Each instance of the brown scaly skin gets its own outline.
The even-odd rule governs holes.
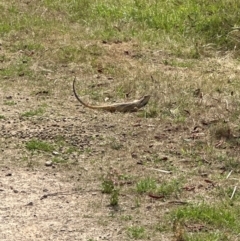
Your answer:
[[[146,95],[141,98],[142,99],[131,101],[133,102],[120,103],[116,103],[108,105],[98,106],[94,106],[86,103],[81,100],[78,96],[76,92],[75,87],[76,77],[73,82],[73,91],[76,98],[82,105],[88,108],[92,109],[105,110],[111,112],[135,112],[139,109],[145,106],[148,102],[150,98],[150,95]]]

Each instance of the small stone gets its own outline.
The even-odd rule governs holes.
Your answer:
[[[26,204],[26,206],[33,206],[33,202],[28,202],[30,203]]]
[[[46,161],[45,164],[45,166],[50,167],[48,166],[52,166],[53,162],[51,161]]]
[[[55,155],[59,155],[59,152],[55,151],[53,151],[52,154]]]

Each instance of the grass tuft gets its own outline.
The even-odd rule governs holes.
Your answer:
[[[32,110],[25,112],[22,114],[21,113],[21,117],[32,117],[38,115],[42,115],[44,113],[44,109],[43,108],[39,108],[35,110]]]
[[[30,151],[35,151],[35,150],[47,152],[52,152],[54,150],[54,146],[51,144],[47,142],[38,140],[37,139],[33,139],[27,142],[26,143],[26,148]]]

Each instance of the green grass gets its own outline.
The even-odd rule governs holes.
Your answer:
[[[176,194],[180,194],[181,190],[182,182],[174,179],[168,181],[164,181],[158,184],[157,184],[156,180],[150,177],[148,177],[137,182],[136,187],[137,192],[141,194],[145,193],[150,192],[154,193],[158,195],[163,195],[161,196],[167,197],[173,194],[178,195]]]
[[[104,179],[102,182],[102,192],[107,194],[111,194],[113,192],[114,188],[114,184],[112,180],[108,179]]]
[[[144,227],[138,226],[131,226],[133,227],[129,227],[127,230],[127,233],[130,238],[133,239],[137,240],[139,239],[143,239],[145,236],[145,231]]]
[[[52,162],[55,163],[62,164],[67,163],[67,160],[65,160],[61,158],[56,157],[52,159]]]
[[[112,190],[112,191],[110,199],[110,205],[113,206],[118,206],[119,202],[119,194],[120,190],[115,188]]]
[[[39,108],[37,109],[28,111],[21,114],[21,117],[32,117],[38,115],[42,115],[44,113],[44,109],[43,108]]]
[[[220,231],[218,231],[214,233],[204,232],[200,232],[193,233],[189,235],[186,237],[185,238],[186,241],[228,241],[233,240],[228,235],[222,234],[222,232]]]
[[[172,180],[169,181],[165,181],[160,184],[157,189],[157,193],[158,193],[165,196],[165,197],[169,196],[173,194],[175,194],[176,197],[178,193],[179,195],[181,191],[181,187],[182,185],[180,181],[172,179]]]
[[[100,2],[90,1],[87,2],[71,1],[62,5],[62,11],[70,14],[72,21],[78,21],[83,24],[89,24],[95,31],[95,36],[101,35],[105,39],[112,39],[117,38],[125,40],[134,37],[140,37],[145,40],[156,40],[159,35],[169,34],[181,41],[181,38],[190,39],[195,35],[195,42],[215,43],[224,46],[234,47],[233,41],[229,36],[234,27],[239,25],[238,11],[240,4],[238,0],[233,0],[226,4],[223,0],[216,2],[203,0],[199,1],[195,0],[190,0],[182,2],[172,0],[159,2],[155,0],[149,1],[140,0],[134,1],[120,1],[116,2],[111,0],[106,0]],[[46,5],[56,9],[60,6],[54,2],[45,1]]]
[[[137,192],[141,194],[152,191],[155,191],[157,187],[157,185],[156,181],[152,178],[146,178],[142,180],[141,180],[136,184],[136,188]]]
[[[111,138],[110,141],[110,147],[114,150],[119,150],[124,146],[115,138]]]
[[[115,40],[128,41],[132,39],[137,39],[143,42],[148,42],[154,46],[158,45],[163,40],[167,40],[170,49],[175,49],[176,54],[183,52],[180,48],[176,48],[176,42],[194,57],[199,57],[198,48],[205,44],[211,43],[216,46],[232,49],[235,45],[239,45],[239,36],[233,28],[240,25],[238,11],[240,4],[238,0],[230,0],[227,5],[223,0],[217,2],[204,0],[199,1],[195,0],[191,0],[179,2],[175,0],[159,2],[155,0],[147,1],[142,0],[132,1],[118,1],[108,0],[97,2],[92,0],[88,1],[48,1],[46,0],[40,3],[40,8],[48,8],[50,12],[56,13],[61,16],[62,21],[57,21],[49,14],[46,19],[41,16],[42,11],[37,11],[33,14],[30,12],[23,15],[17,13],[21,10],[16,6],[0,5],[3,14],[0,26],[0,36],[5,36],[9,34],[13,31],[19,32],[19,39],[16,43],[15,48],[39,51],[45,48],[38,41],[39,38],[43,38],[52,31],[56,32],[60,34],[66,32],[66,22],[71,23],[78,23],[84,26],[82,33],[82,37],[78,34],[78,38],[85,38],[86,34],[92,39]],[[64,63],[79,60],[83,55],[78,52],[86,50],[70,45],[59,49],[58,57],[60,62]],[[24,31],[31,25],[32,30],[36,34],[34,39],[26,43],[23,39]],[[87,51],[91,54],[101,54],[102,50],[93,45],[93,49]],[[86,32],[85,28],[91,28],[91,32]],[[171,35],[171,41],[168,40]]]
[[[17,104],[16,103],[15,101],[14,101],[4,101],[4,105],[12,106]]]
[[[227,231],[225,230],[231,231],[235,233],[240,233],[239,223],[240,224],[238,219],[239,215],[238,206],[225,205],[222,203],[213,203],[212,205],[204,203],[200,203],[202,204],[193,205],[182,207],[172,211],[172,217],[185,223],[190,225],[197,224],[202,224],[214,231],[212,233],[217,229]]]
[[[33,139],[29,141],[27,141],[25,147],[26,145],[27,150],[32,151],[38,151],[51,152],[55,149],[53,145],[50,143],[44,141],[36,140],[38,139]]]

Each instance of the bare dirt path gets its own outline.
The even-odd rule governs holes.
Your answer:
[[[27,117],[23,117],[20,115],[29,109],[26,99],[31,99],[31,104],[37,103],[35,99],[25,93],[18,95],[2,92],[3,103],[10,95],[17,105],[3,105],[4,117],[1,121],[0,186],[0,240],[7,240],[128,240],[127,228],[133,225],[142,225],[143,221],[148,227],[156,224],[159,217],[152,219],[153,214],[158,208],[146,199],[141,200],[142,209],[138,208],[138,199],[129,192],[128,188],[135,185],[134,176],[139,175],[145,176],[145,172],[150,172],[141,165],[150,158],[151,153],[158,149],[163,143],[154,141],[154,137],[158,124],[153,124],[151,119],[138,118],[137,113],[131,114],[120,114],[90,111],[77,106],[76,103],[63,105],[59,114],[52,114],[52,110],[59,108],[53,105],[44,115]],[[101,192],[102,177],[106,176],[110,172],[113,179],[123,176],[126,180],[115,180],[122,190],[119,199],[119,208],[109,206],[109,196]],[[31,151],[26,148],[26,144],[33,140],[47,142],[54,146],[54,151],[46,152],[38,150]],[[171,146],[172,141],[164,137],[167,145]],[[158,240],[160,233],[156,237],[152,236],[149,240]],[[46,162],[54,160],[50,166],[46,166]],[[141,220],[142,215],[147,215],[146,220]],[[164,240],[168,240],[165,233]],[[68,113],[74,113],[70,117]]]

